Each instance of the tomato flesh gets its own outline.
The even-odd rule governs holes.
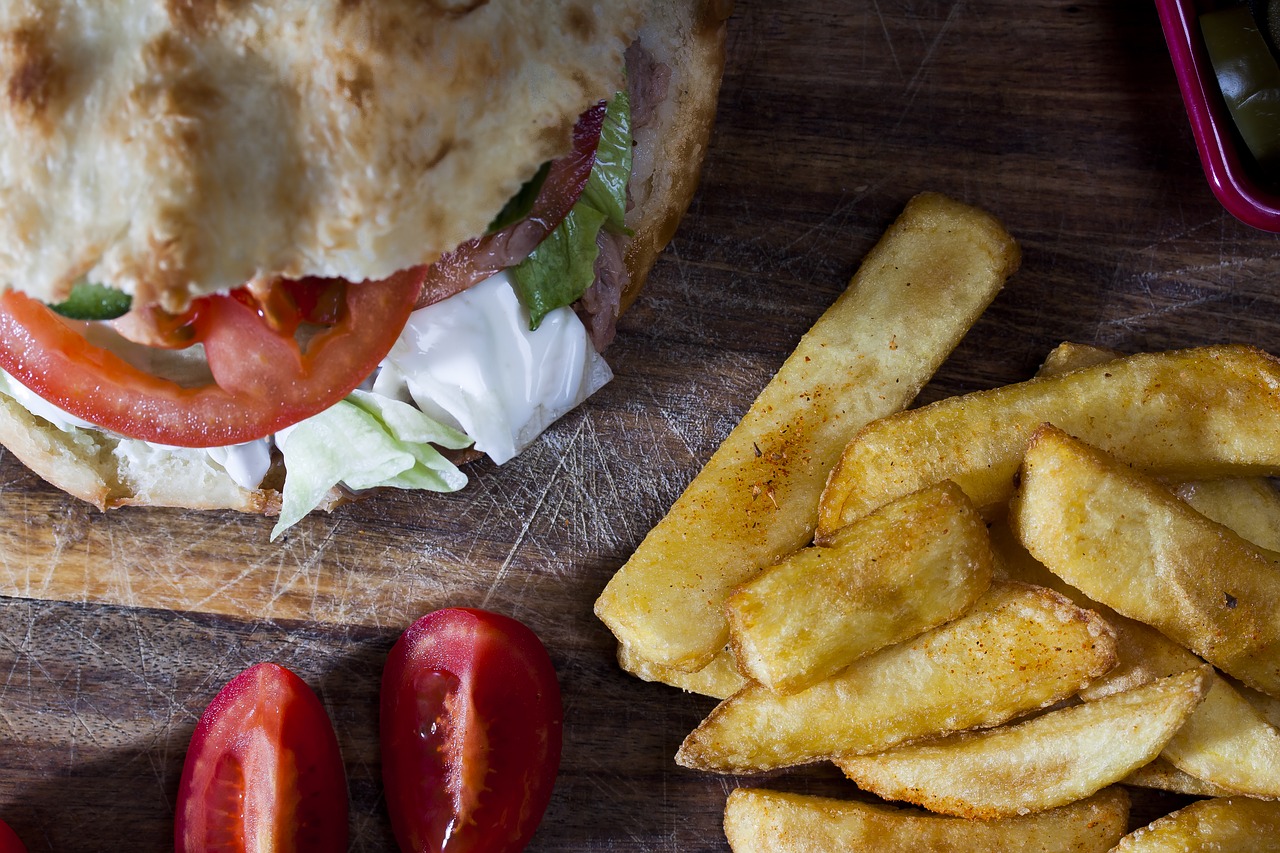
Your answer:
[[[15,832],[4,822],[0,820],[0,853],[27,853],[26,848]]]
[[[245,670],[225,686],[201,716],[188,750],[179,789],[174,846],[179,853],[203,853],[264,850],[327,853],[347,850],[348,810],[344,770],[332,725],[317,697],[303,681],[284,667],[265,662]]]
[[[428,613],[407,630],[393,648],[384,671],[381,689],[381,753],[386,801],[399,847],[407,853],[513,853],[524,848],[539,824],[551,797],[560,758],[563,714],[556,673],[544,646],[530,629],[514,619],[482,610],[452,608]]]
[[[215,382],[189,388],[135,367],[110,351],[93,344],[40,303],[13,290],[0,295],[0,366],[30,390],[67,412],[120,435],[168,445],[210,447],[237,444],[266,436],[334,405],[362,382],[387,354],[406,322],[420,291],[425,269],[420,267],[400,272],[386,279],[345,286],[345,304],[338,311],[332,306],[331,281],[293,287],[308,291],[291,317],[272,319],[261,306],[234,294],[205,297],[174,326],[190,342],[202,342]],[[302,348],[292,335],[299,321],[320,315],[335,320]]]

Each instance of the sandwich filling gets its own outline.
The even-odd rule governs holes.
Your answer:
[[[159,462],[176,457],[255,493],[254,506],[281,490],[283,506],[275,535],[339,491],[388,486],[449,490],[466,483],[448,451],[470,446],[502,463],[611,377],[602,357],[629,287],[625,252],[633,135],[665,95],[663,68],[635,42],[641,4],[636,0],[450,3],[443,0],[235,0],[57,0],[0,9],[0,126],[0,298],[0,390],[64,431],[97,435],[87,444],[119,461],[120,491],[71,490],[108,507],[141,495],[123,471],[166,470]],[[76,322],[59,317],[75,284],[104,283],[135,308],[118,319]],[[626,45],[627,94],[570,117],[593,97],[619,87]],[[650,162],[636,159],[638,198],[651,198]],[[647,218],[639,217],[636,245],[653,246]]]
[[[517,454],[554,421],[604,385],[612,375],[599,352],[611,337],[618,297],[627,280],[621,257],[631,145],[629,97],[623,93],[589,111],[580,119],[577,151],[541,170],[525,191],[515,196],[484,237],[469,241],[425,272],[416,308],[377,369],[342,400],[260,439],[200,449],[172,446],[137,438],[121,438],[113,452],[125,465],[146,466],[157,453],[207,454],[206,463],[222,469],[244,489],[257,489],[272,466],[272,448],[279,449],[286,473],[275,537],[322,503],[333,486],[354,490],[388,486],[450,492],[466,484],[466,476],[439,451],[472,446],[501,465]],[[3,372],[0,390],[40,417],[64,430],[101,429],[100,425],[62,410]],[[565,160],[585,160],[586,166],[576,188],[564,189]],[[127,358],[132,349],[154,358],[155,350],[115,339],[113,350]],[[567,211],[549,212],[546,196],[569,197]],[[104,337],[102,326],[88,322],[77,330],[87,338]],[[190,371],[190,356],[175,359]],[[196,370],[209,367],[196,357]]]

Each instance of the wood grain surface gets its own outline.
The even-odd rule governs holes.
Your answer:
[[[560,677],[566,705],[565,759],[551,808],[530,849],[540,851],[725,851],[721,819],[726,792],[744,781],[685,772],[671,760],[680,741],[714,703],[627,677],[615,664],[612,638],[590,610],[602,587],[724,437],[803,332],[838,294],[864,254],[913,193],[931,189],[983,207],[1000,217],[1022,244],[1024,265],[921,396],[925,400],[1029,377],[1053,344],[1070,339],[1131,351],[1240,340],[1280,352],[1280,239],[1235,222],[1214,200],[1199,167],[1154,8],[1142,0],[871,0],[766,2],[738,0],[732,19],[720,113],[698,197],[608,354],[617,379],[507,466],[473,465],[471,486],[459,495],[387,494],[309,518],[272,545],[269,520],[228,514],[126,509],[103,514],[57,493],[6,455],[0,461],[0,810],[34,851],[165,850],[184,750],[200,712],[222,684],[245,666],[270,658],[294,669],[316,689],[335,721],[352,794],[352,850],[394,850],[381,800],[376,742],[377,686],[384,657],[400,630],[426,610],[448,605],[484,606],[523,619],[546,640]],[[849,791],[831,770],[813,769],[769,781],[793,791]],[[1172,801],[1145,797],[1137,814],[1148,816]]]

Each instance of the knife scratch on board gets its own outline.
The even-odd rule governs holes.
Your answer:
[[[481,600],[481,607],[488,607],[491,600],[505,581],[512,563],[529,533],[534,521],[539,518],[543,507],[565,468],[570,452],[581,437],[587,417],[580,417],[578,426],[572,435],[567,445],[559,454],[558,460],[533,506],[522,521],[519,532],[513,541]]]

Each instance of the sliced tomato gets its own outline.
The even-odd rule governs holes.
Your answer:
[[[203,851],[273,851],[277,853],[346,851],[348,835],[348,806],[344,772],[333,727],[317,697],[301,679],[280,665],[264,663],[249,668],[230,681],[209,705],[195,728],[179,786],[174,846],[178,853],[199,853]]]
[[[549,803],[561,755],[562,707],[555,671],[544,647],[532,630],[514,619],[482,610],[444,609],[423,616],[397,641],[384,670],[381,691],[381,754],[386,800],[397,842],[405,853],[513,853],[527,845]]]
[[[4,822],[0,820],[0,853],[27,853],[26,848],[15,832]]]
[[[340,310],[333,309],[332,281],[293,283],[299,293],[297,314],[284,321],[257,302],[237,294],[210,296],[199,301],[177,326],[186,341],[203,343],[215,382],[189,388],[133,366],[112,352],[93,344],[40,303],[13,290],[0,295],[0,366],[38,395],[71,414],[116,433],[167,445],[206,447],[234,444],[261,438],[334,405],[362,382],[386,355],[405,324],[420,291],[425,269],[420,267],[398,273],[387,279],[345,286],[345,302]],[[292,335],[298,320],[321,315],[334,321],[302,347]]]
[[[503,269],[519,263],[560,224],[580,198],[587,184],[600,142],[607,104],[602,101],[581,115],[574,129],[573,148],[569,154],[552,162],[548,173],[526,218],[490,234],[470,240],[439,259],[427,271],[418,307],[433,304],[466,289]]]

